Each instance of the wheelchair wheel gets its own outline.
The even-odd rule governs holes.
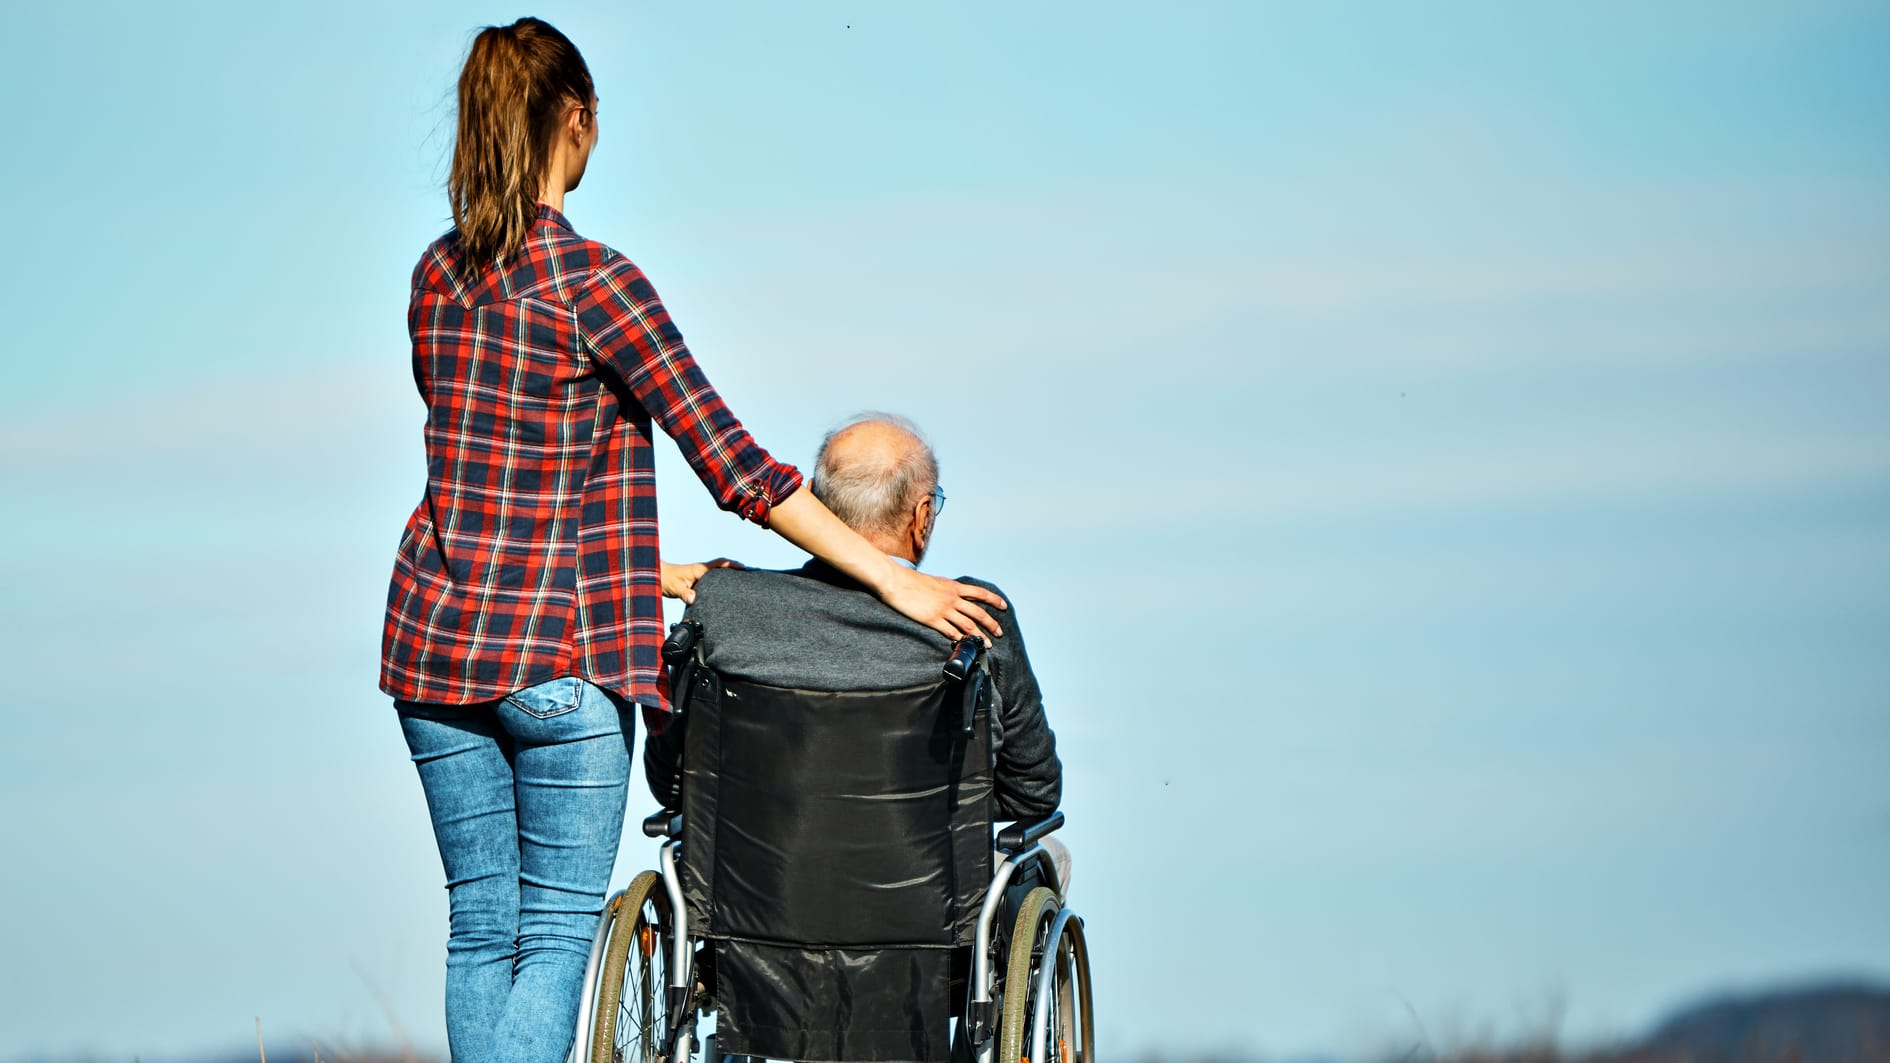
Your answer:
[[[1062,913],[1055,892],[1041,886],[1027,894],[1019,909],[1010,940],[1000,1013],[998,1063],[1093,1063],[1094,1025],[1087,948],[1080,919],[1062,915],[1062,928],[1051,955],[1045,955],[1052,947],[1050,939]],[[1046,966],[1050,971],[1045,1042],[1040,1060],[1032,1057],[1033,1024]]]
[[[1020,1063],[1028,1052],[1038,977],[1043,961],[1043,948],[1059,907],[1055,892],[1043,886],[1029,892],[1020,906],[1007,947],[1008,957],[1002,990],[997,1063]]]
[[[1081,920],[1073,918],[1066,925],[1060,950],[1067,958],[1068,967],[1063,979],[1069,987],[1062,1027],[1058,1027],[1066,1049],[1062,1054],[1066,1063],[1093,1063],[1094,1019],[1089,962],[1086,940]]]
[[[654,871],[641,872],[605,915],[610,923],[596,998],[596,1009],[586,1059],[591,1063],[658,1063],[668,1053],[670,1036],[665,991],[668,981],[668,938],[674,929],[663,881]]]

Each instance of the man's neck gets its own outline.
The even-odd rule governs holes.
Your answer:
[[[895,563],[914,570],[918,570],[918,564],[905,552],[888,551],[881,547],[882,551]],[[853,579],[845,575],[828,563],[818,558],[812,558],[808,563],[809,567],[824,569],[840,575],[849,580]]]
[[[910,568],[917,569],[919,560],[914,556],[912,546],[904,538],[896,539],[883,533],[876,533],[864,536],[870,544],[896,561]]]

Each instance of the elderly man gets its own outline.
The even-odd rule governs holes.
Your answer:
[[[941,1059],[944,1021],[962,1005],[969,952],[918,954],[892,965],[845,947],[808,958],[784,946],[722,942],[704,953],[726,983],[716,992],[720,1032],[742,1052],[782,1059]],[[893,611],[847,577],[818,560],[791,572],[715,568],[700,577],[686,617],[701,624],[703,663],[716,674],[773,688],[818,692],[904,691],[938,684],[951,640]],[[838,517],[891,557],[915,568],[925,555],[944,499],[933,451],[910,422],[888,414],[867,414],[826,435],[818,452],[811,489]],[[989,667],[992,812],[998,820],[1038,819],[1056,810],[1061,798],[1061,768],[1012,604],[986,656]],[[673,729],[651,737],[644,756],[646,777],[657,800],[668,801],[681,763],[680,740]],[[1050,837],[1043,840],[1064,890],[1068,889],[1068,852]],[[822,860],[821,853],[787,851],[780,858]],[[914,837],[913,845],[937,845]]]
[[[793,571],[714,569],[700,577],[687,615],[708,630],[706,661],[716,671],[775,686],[815,690],[894,690],[934,682],[951,643],[943,636],[900,615],[840,572],[816,559]],[[924,556],[944,501],[934,452],[911,422],[895,415],[872,412],[827,434],[817,455],[811,491],[844,522],[896,560],[916,568]],[[1054,811],[1060,802],[1061,768],[1025,648],[1015,601],[1002,617],[1005,635],[992,641],[989,656],[996,695],[991,737],[996,747],[995,812],[999,819],[1036,818]],[[646,746],[645,770],[653,795],[665,799],[681,752],[658,739]],[[1067,890],[1068,858],[1061,846],[1046,845],[1055,855]],[[966,577],[961,579],[996,590],[994,585]]]

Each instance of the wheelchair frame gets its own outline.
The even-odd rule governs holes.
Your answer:
[[[1062,811],[1012,824],[996,834],[994,856],[999,856],[976,923],[966,1005],[954,1036],[953,1058],[988,1063],[1093,1063],[1093,1014],[1083,920],[1063,903],[1055,868],[1040,841],[1065,823]],[[697,1063],[696,1024],[707,1002],[696,997],[695,960],[698,942],[690,933],[678,862],[683,832],[682,814],[665,809],[643,820],[645,836],[666,839],[660,846],[660,874],[645,871],[607,900],[586,969],[572,1051],[571,1063]],[[653,984],[636,984],[642,1052],[634,1058],[620,1054],[616,1036],[626,1009],[623,998],[632,964],[640,975],[652,974],[654,952],[663,950],[666,977],[660,1005]],[[964,730],[971,734],[986,673],[976,665],[984,647],[978,639],[957,642],[943,670],[946,678],[963,684]],[[701,626],[686,620],[674,626],[662,652],[678,675],[677,690],[688,690],[696,665]],[[1052,888],[1033,888],[1014,911],[1006,911],[1006,893],[1018,871],[1035,863]],[[724,1063],[709,1037],[702,1039],[699,1063]],[[1014,919],[1009,933],[999,938],[993,926],[1004,915]],[[1048,1057],[1054,1022],[1057,1054]],[[648,1024],[657,1014],[664,1020],[659,1032]],[[637,934],[635,958],[625,937]],[[655,919],[645,919],[644,906],[652,907]],[[996,963],[1001,943],[1005,963]]]
[[[1051,882],[1056,877],[1041,840],[1064,824],[1061,810],[1041,820],[1015,823],[999,833],[995,849],[999,859],[977,920],[967,1005],[954,1038],[970,1038],[970,1057],[981,1063],[1093,1063],[1093,1019],[1090,978],[1082,919],[1057,899],[1048,925],[1018,926],[1002,939],[994,931],[1005,912],[1005,893],[1019,870],[1036,862]],[[644,871],[628,889],[615,892],[605,906],[587,966],[571,1057],[572,1063],[692,1063],[723,1063],[710,1036],[697,1045],[696,1026],[706,1002],[696,1000],[694,959],[698,941],[689,933],[678,865],[682,816],[662,810],[642,821],[645,835],[665,839],[660,848],[660,896],[653,946],[664,951],[666,983],[659,1001],[654,986],[636,986],[641,1012],[661,1007],[661,1046],[645,1043],[640,1056],[620,1056],[615,1037],[628,1006],[622,995],[632,989],[625,964],[608,964],[613,938],[641,921],[640,912],[623,919],[625,904],[641,907],[655,889],[659,876]],[[1000,943],[1008,960],[1028,950],[1030,976],[1021,997],[1014,997],[997,957]],[[1056,1011],[1057,1055],[1048,1057]],[[617,1015],[603,1015],[599,1006],[608,1001],[616,1007]],[[1031,933],[1030,941],[1015,940],[1019,929]]]

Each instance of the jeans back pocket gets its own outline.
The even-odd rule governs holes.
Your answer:
[[[585,682],[577,677],[561,677],[516,691],[504,698],[506,702],[538,719],[548,719],[574,710],[579,706]]]

